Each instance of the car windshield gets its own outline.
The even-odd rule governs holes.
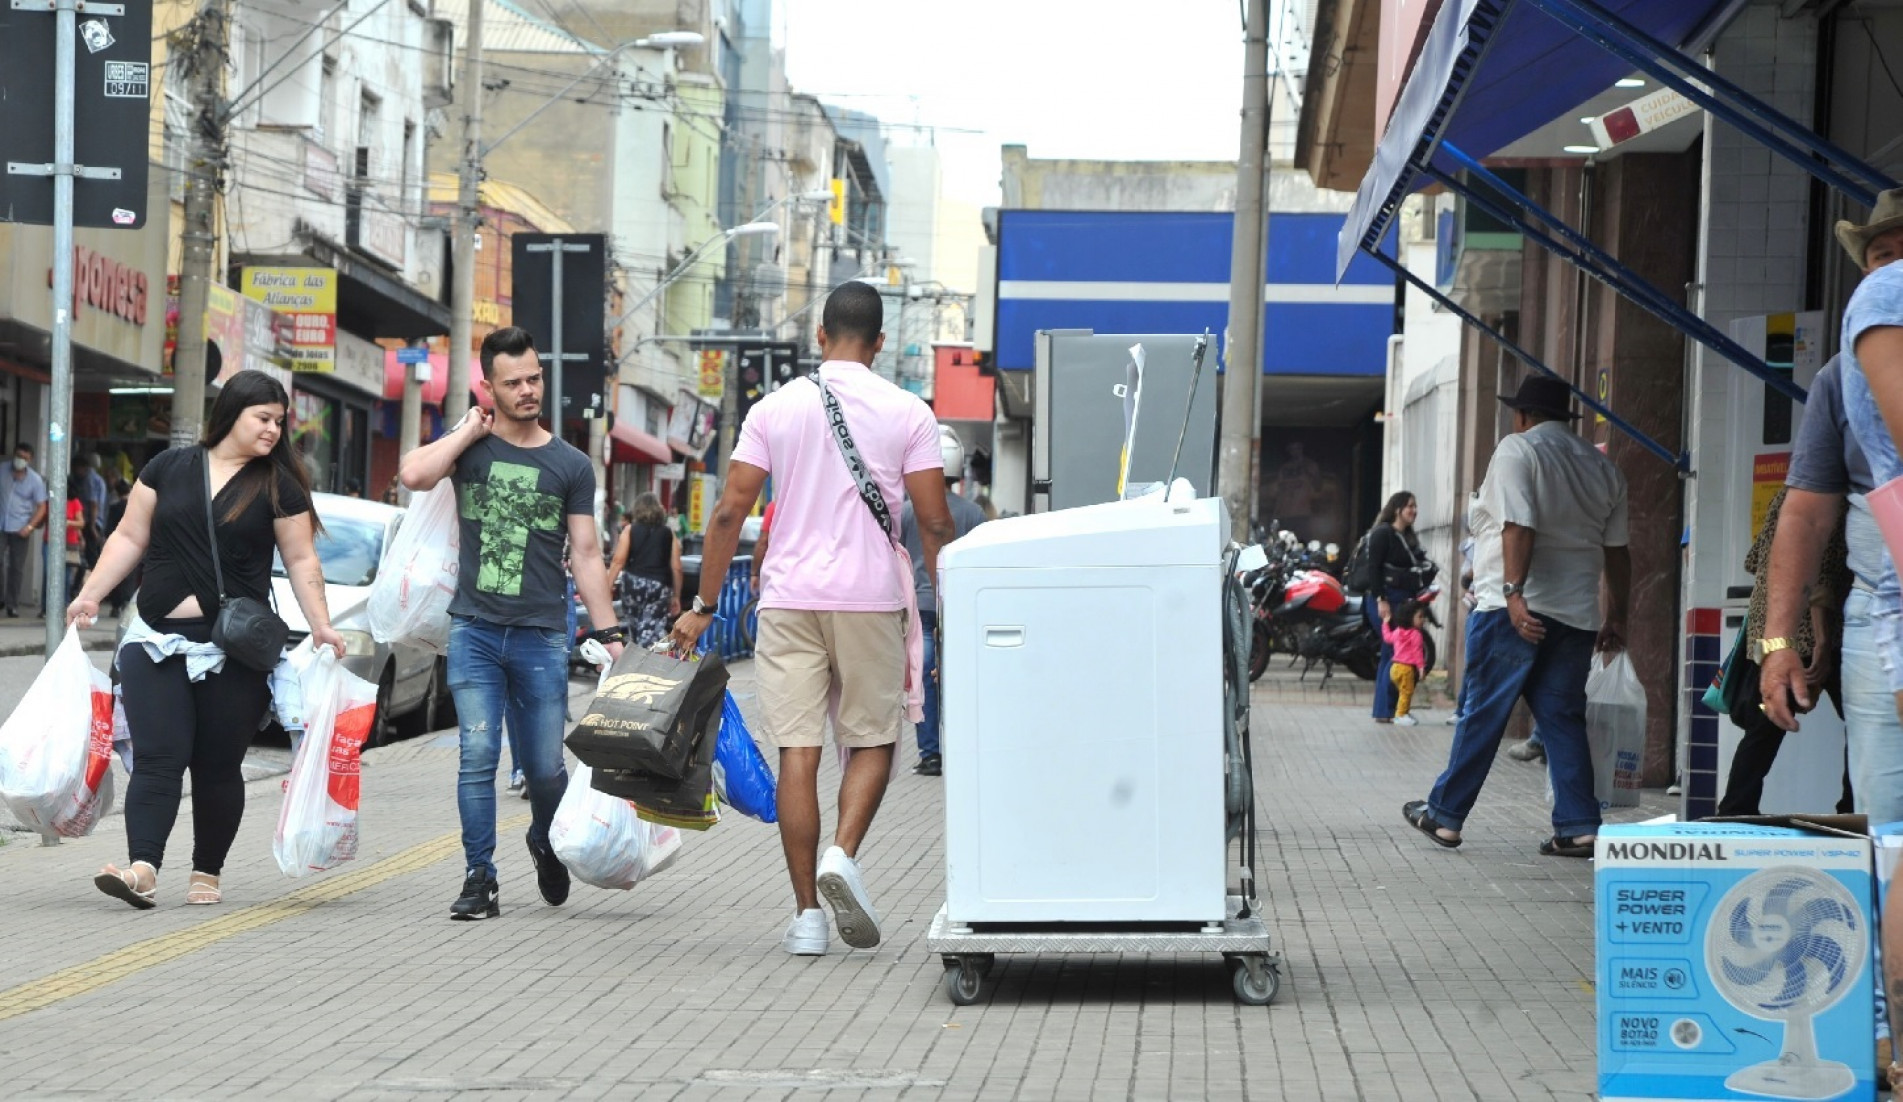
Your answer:
[[[366,586],[373,582],[381,555],[384,536],[384,525],[373,521],[332,517],[321,517],[324,529],[316,538],[315,545],[326,583],[347,586]],[[287,576],[281,557],[274,552],[273,573],[277,576]]]

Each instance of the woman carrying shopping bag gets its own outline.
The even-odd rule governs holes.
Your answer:
[[[330,623],[314,540],[318,524],[311,506],[309,477],[285,430],[288,396],[282,385],[264,373],[245,369],[224,383],[197,447],[168,449],[147,462],[96,568],[67,611],[67,622],[88,626],[99,616],[99,604],[134,568],[144,567],[136,610],[117,659],[136,763],[124,802],[130,864],[105,866],[93,880],[98,889],[143,910],[155,905],[157,875],[179,807],[185,770],[193,774],[194,863],[185,902],[212,905],[222,900],[219,876],[244,810],[243,758],[270,702],[269,672],[279,659],[284,627],[269,606],[273,549],[280,554],[315,644],[343,653],[344,643]]]
[[[630,641],[636,646],[649,647],[666,637],[674,619],[681,613],[680,596],[683,574],[680,542],[668,525],[666,515],[655,493],[641,493],[631,507],[631,523],[624,526],[616,541],[609,571],[619,593],[625,593]]]

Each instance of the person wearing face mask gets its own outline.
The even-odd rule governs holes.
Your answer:
[[[32,467],[34,448],[23,441],[15,448],[9,477],[0,482],[0,493],[5,495],[0,504],[0,529],[4,529],[4,545],[6,562],[3,600],[5,615],[10,618],[18,616],[19,601],[25,586],[27,567],[33,553],[32,536],[44,526],[48,515],[48,494],[44,480]]]

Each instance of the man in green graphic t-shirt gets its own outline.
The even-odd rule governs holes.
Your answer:
[[[561,743],[567,706],[569,639],[564,547],[573,545],[572,573],[594,624],[616,624],[592,512],[596,481],[587,457],[540,425],[544,375],[528,332],[507,326],[492,333],[481,344],[482,388],[493,400],[494,412],[474,409],[455,430],[404,458],[399,477],[411,490],[428,490],[449,476],[458,490],[460,551],[459,586],[452,603],[447,675],[462,725],[458,799],[467,869],[463,890],[451,908],[451,919],[476,920],[500,914],[494,855],[496,841],[495,779],[505,721],[527,784],[533,816],[527,839],[544,900],[559,906],[569,894],[569,874],[548,845],[548,830],[567,781]],[[608,645],[618,658],[620,643]]]

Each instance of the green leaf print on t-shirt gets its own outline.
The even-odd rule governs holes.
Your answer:
[[[481,525],[481,536],[478,551],[479,567],[476,590],[508,596],[520,596],[530,530],[559,530],[563,500],[557,495],[538,490],[541,468],[497,461],[491,464],[485,484],[465,484],[461,489],[459,505],[462,516]]]

